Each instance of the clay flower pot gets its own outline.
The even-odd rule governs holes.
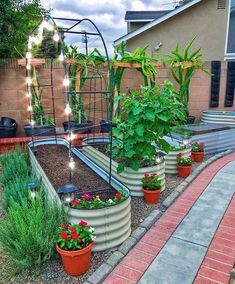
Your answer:
[[[61,255],[63,265],[66,273],[72,276],[77,276],[83,274],[88,271],[90,267],[90,263],[91,251],[94,242],[92,242],[86,247],[80,250],[72,251],[68,251],[61,249],[56,243],[56,248],[57,252]]]
[[[142,190],[144,194],[144,199],[146,204],[157,204],[159,201],[161,189],[153,190],[148,190],[142,189]]]
[[[191,172],[192,166],[181,166],[177,165],[178,173],[179,176],[183,178],[185,178],[189,176]]]
[[[194,161],[197,162],[202,162],[204,157],[204,152],[194,152],[192,153]]]

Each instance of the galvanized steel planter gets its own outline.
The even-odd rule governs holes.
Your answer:
[[[113,178],[112,179],[112,186],[116,189],[123,189],[127,194],[128,198],[123,202],[116,205],[100,209],[76,209],[68,208],[69,221],[72,223],[79,223],[81,219],[87,221],[91,226],[95,228],[96,237],[95,244],[93,251],[100,251],[115,247],[119,245],[128,238],[131,232],[131,207],[130,203],[131,199],[129,195],[129,190],[124,186]],[[56,192],[53,186],[47,177],[37,160],[31,149],[29,149],[31,163],[33,172],[40,178],[41,178],[46,190],[48,194],[48,198],[55,201],[61,205],[61,201]],[[73,147],[72,151],[76,155],[92,169],[104,179],[108,181],[108,174],[106,173],[86,157],[79,151]],[[49,144],[55,144],[56,139],[52,138],[50,139],[45,139],[34,141],[34,146]],[[63,145],[68,147],[68,144],[66,140],[57,138],[57,144]],[[33,146],[32,141],[29,145],[29,148]]]
[[[221,124],[231,125],[235,125],[235,111],[211,110],[204,110],[202,113],[202,122],[208,123]]]
[[[177,166],[177,156],[180,152],[182,155],[182,157],[189,157],[189,156],[191,153],[191,147],[181,150],[174,150],[167,153],[169,154],[165,155],[165,173],[170,174],[176,174],[178,173]]]
[[[138,171],[134,171],[130,168],[126,168],[124,172],[117,174],[118,163],[112,160],[112,176],[122,183],[126,185],[129,189],[132,196],[143,196],[142,189],[142,180],[144,173],[157,173],[161,181],[163,191],[165,188],[165,164],[164,162],[158,165],[153,166],[149,167],[140,168]],[[109,158],[102,153],[91,146],[83,147],[83,153],[90,159],[99,166],[106,171],[110,170],[109,169]],[[105,138],[101,138],[97,137],[95,138],[87,138],[83,140],[84,144],[94,143],[94,142]]]

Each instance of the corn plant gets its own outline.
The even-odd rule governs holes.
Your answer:
[[[165,58],[164,62],[170,63],[170,69],[173,77],[178,84],[179,88],[178,94],[180,99],[184,105],[184,110],[187,116],[189,113],[188,109],[189,95],[189,89],[191,80],[194,75],[196,70],[200,69],[206,73],[206,74],[211,75],[208,71],[204,69],[202,59],[201,48],[200,48],[191,52],[190,53],[190,49],[195,41],[195,38],[189,41],[183,49],[182,53],[180,52],[180,48],[178,44],[176,46],[169,56],[169,54],[155,54],[158,56]]]

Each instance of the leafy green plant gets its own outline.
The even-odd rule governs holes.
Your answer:
[[[37,83],[35,85],[34,82],[31,86],[31,97],[32,95],[31,102],[33,110],[32,119],[35,121],[36,125],[54,125],[55,123],[53,119],[51,118],[46,118],[45,115],[44,108],[42,102],[43,94],[43,90],[44,89],[40,88],[39,80],[38,71],[35,71],[35,78]]]
[[[54,246],[57,239],[56,231],[59,225],[67,221],[66,215],[63,208],[51,202],[46,201],[41,195],[37,195],[37,197],[31,202],[26,201],[21,204],[17,202],[13,201],[11,203],[5,219],[0,221],[0,240],[1,246],[6,254],[7,254],[14,263],[16,271],[18,272],[24,269],[35,269],[39,270],[44,262],[50,258],[54,252]]]
[[[71,225],[66,225],[62,224],[58,229],[59,239],[58,237],[57,243],[58,245],[61,249],[69,251],[80,250],[84,248],[90,244],[95,238],[94,233],[94,228],[90,227],[87,222],[82,220],[79,224]]]
[[[157,53],[156,55],[160,57],[167,58],[163,61],[170,63],[170,69],[173,76],[175,80],[179,85],[179,89],[178,93],[179,95],[179,99],[183,102],[184,106],[184,111],[188,117],[189,112],[188,108],[189,96],[189,89],[191,80],[194,75],[196,70],[199,69],[205,72],[206,74],[211,75],[208,71],[204,69],[201,51],[201,48],[200,48],[191,52],[190,53],[190,49],[195,41],[195,37],[189,41],[183,49],[182,53],[180,53],[180,48],[178,44],[177,44],[175,49],[170,54],[161,54]]]
[[[140,166],[155,165],[156,145],[160,150],[169,151],[169,144],[165,141],[163,137],[170,134],[172,130],[171,127],[179,125],[179,122],[185,119],[184,113],[179,109],[182,109],[182,105],[177,98],[172,83],[166,80],[163,86],[158,85],[154,88],[143,87],[139,90],[134,92],[127,96],[123,94],[116,99],[121,100],[122,104],[121,113],[118,118],[118,127],[113,130],[113,132],[116,138],[113,142],[113,157],[119,162],[118,169],[119,173],[123,171],[125,167],[130,167],[134,170],[138,170]]]
[[[142,184],[143,184],[142,186],[144,190],[148,190],[153,191],[160,190],[161,188],[161,181],[160,181],[158,176],[155,174],[151,174],[145,173],[143,178],[142,179]]]
[[[78,52],[78,47],[72,45],[64,47],[64,51],[66,58],[78,60],[75,62],[70,64],[69,67],[68,72],[70,80],[70,85],[68,90],[72,92],[71,97],[71,101],[73,118],[76,123],[87,123],[87,117],[82,98],[82,95],[76,93],[76,84],[78,85],[80,90],[84,87],[86,80],[90,73],[90,69],[93,67],[97,67],[105,62],[105,57],[97,50],[99,49],[94,49],[90,54],[86,55]],[[78,71],[80,72],[79,83],[77,80],[77,76]]]
[[[206,143],[202,142],[197,141],[199,142],[194,142],[192,145],[192,152],[204,152],[204,148],[205,144]]]

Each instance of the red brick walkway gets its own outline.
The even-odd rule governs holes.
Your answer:
[[[130,284],[137,283],[152,262],[164,246],[167,241],[171,236],[178,226],[210,182],[219,170],[228,163],[235,160],[235,152],[216,161],[210,165],[195,179],[178,199],[174,203],[152,227],[119,264],[106,279],[103,283],[108,284]],[[235,257],[235,197],[234,197],[217,231],[200,268],[196,279],[194,283],[201,284],[228,283],[229,278],[228,273],[232,268],[234,263]]]

